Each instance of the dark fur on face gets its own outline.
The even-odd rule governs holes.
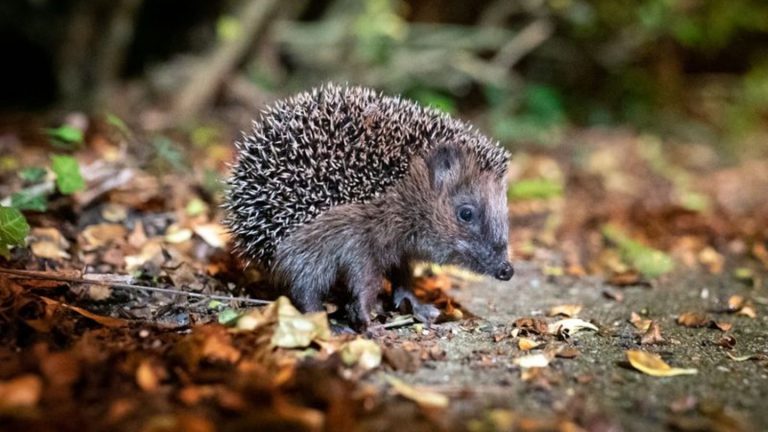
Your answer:
[[[353,324],[358,328],[365,328],[382,286],[382,277],[389,277],[394,288],[409,287],[412,261],[423,260],[462,266],[479,273],[505,280],[511,277],[512,269],[508,262],[508,224],[505,176],[497,171],[483,169],[470,150],[445,143],[432,148],[426,155],[414,157],[405,177],[383,195],[369,202],[348,204],[331,208],[306,225],[299,227],[277,246],[271,272],[275,283],[287,287],[294,302],[304,311],[320,310],[332,287],[339,283],[347,287],[351,301],[347,308]]]

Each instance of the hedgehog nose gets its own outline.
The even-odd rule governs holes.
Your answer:
[[[514,274],[514,270],[511,264],[505,261],[498,269],[495,274],[495,276],[497,279],[506,281],[511,279]]]

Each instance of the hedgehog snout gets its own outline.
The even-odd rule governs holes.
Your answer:
[[[498,268],[494,276],[500,280],[507,281],[511,279],[514,274],[514,269],[509,262],[503,262]]]

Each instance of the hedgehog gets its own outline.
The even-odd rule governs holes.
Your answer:
[[[432,321],[438,313],[434,306],[419,304],[411,292],[412,265],[419,261],[456,265],[506,281],[515,273],[508,259],[508,219],[506,194],[508,151],[473,127],[442,112],[397,96],[386,96],[369,88],[327,84],[276,102],[262,111],[260,116],[235,144],[238,156],[231,170],[225,202],[225,224],[233,236],[234,248],[244,259],[266,271],[272,283],[303,312],[320,311],[329,299],[342,298],[341,305],[354,329],[365,330],[370,324],[386,279],[391,283],[395,305],[408,298],[420,318]]]

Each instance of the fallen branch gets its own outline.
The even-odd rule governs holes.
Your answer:
[[[173,120],[180,121],[188,120],[196,115],[213,100],[224,80],[237,66],[250,47],[278,3],[276,0],[257,1],[243,2],[242,8],[234,14],[238,19],[241,31],[238,37],[233,40],[221,40],[216,48],[208,55],[201,58],[194,73],[179,92],[171,111]]]
[[[79,284],[108,286],[115,288],[164,293],[189,297],[223,301],[234,301],[252,304],[263,305],[272,303],[272,301],[242,297],[235,297],[218,295],[204,294],[165,288],[144,286],[117,281],[124,280],[125,276],[117,275],[95,274],[89,274],[84,277],[79,278],[66,276],[56,273],[41,271],[21,270],[0,268],[0,273],[22,278],[31,279],[40,279]]]

